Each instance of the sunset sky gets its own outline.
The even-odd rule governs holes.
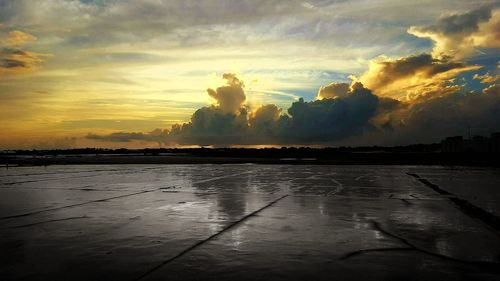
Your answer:
[[[435,142],[452,135],[465,135],[469,128],[475,134],[487,135],[500,130],[499,62],[500,58],[500,5],[499,1],[481,0],[318,0],[314,1],[232,0],[0,0],[0,149],[95,147],[159,147],[202,145],[223,146],[242,145],[387,145]]]

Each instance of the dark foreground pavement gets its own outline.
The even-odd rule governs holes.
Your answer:
[[[419,166],[241,165],[88,165],[11,168],[0,170],[0,280],[297,280],[500,280],[500,170],[491,168]]]

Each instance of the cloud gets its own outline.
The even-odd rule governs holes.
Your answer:
[[[243,90],[244,86],[243,82],[238,79],[234,74],[230,73],[224,73],[223,76],[227,83],[225,86],[219,87],[215,90],[211,89],[207,89],[209,96],[215,99],[217,103],[217,107],[221,110],[228,113],[237,113],[245,101],[246,97]]]
[[[358,79],[365,85],[374,91],[374,93],[380,96],[398,99],[413,99],[425,96],[433,96],[440,93],[453,92],[461,88],[459,85],[453,83],[456,76],[465,72],[479,69],[482,67],[475,65],[466,65],[463,63],[444,58],[440,59],[433,58],[431,54],[422,53],[424,54],[413,55],[396,59],[391,59],[384,57],[371,61],[368,70]]]
[[[330,84],[329,85],[320,87],[317,98],[320,99],[344,97],[348,94],[350,85],[347,83],[338,83],[334,82]]]
[[[456,77],[463,73],[480,69],[480,65],[468,65],[462,60],[472,55],[475,48],[481,47],[494,48],[500,47],[500,10],[489,6],[484,6],[478,9],[465,13],[457,13],[441,17],[435,24],[421,27],[413,26],[407,32],[421,38],[430,38],[435,44],[432,52],[406,56],[395,59],[382,56],[369,62],[369,69],[358,78],[362,83],[372,90],[379,96],[393,98],[401,100],[411,100],[419,98],[433,98],[440,95],[446,95],[461,90],[464,86],[455,82]]]
[[[452,57],[456,59],[462,59],[469,56],[474,53],[475,48],[496,48],[500,47],[500,9],[489,6],[484,6],[480,8],[469,12],[452,14],[442,17],[436,24],[427,26],[413,26],[408,29],[409,33],[418,37],[432,39],[435,43],[432,55],[437,58]]]
[[[27,72],[34,69],[43,61],[42,57],[47,55],[26,51],[21,48],[26,43],[37,40],[35,36],[21,31],[15,30],[8,33],[4,38],[0,38],[0,74],[17,73]]]
[[[355,82],[351,86],[349,91],[345,96],[332,99],[326,99],[306,102],[302,99],[292,104],[288,111],[290,118],[285,131],[285,136],[284,140],[289,143],[327,143],[351,136],[360,134],[365,130],[371,129],[369,121],[374,115],[378,106],[378,97],[374,95],[359,82]]]
[[[32,70],[36,68],[43,60],[43,55],[37,53],[25,51],[17,48],[0,48],[0,74],[18,73],[27,72]]]
[[[284,111],[274,104],[266,104],[253,109],[246,103],[245,85],[235,74],[223,73],[224,85],[215,89],[208,89],[207,94],[215,100],[215,104],[197,109],[188,123],[175,125],[152,138],[150,134],[134,133],[117,133],[105,136],[88,135],[94,139],[125,141],[154,139],[167,143],[223,146],[253,144],[319,144],[323,145],[346,144],[401,144],[438,141],[446,136],[460,134],[467,127],[481,128],[488,132],[500,130],[497,116],[500,105],[500,95],[496,77],[486,74],[473,77],[491,85],[481,92],[465,92],[465,86],[457,79],[462,74],[480,69],[481,65],[468,65],[462,59],[472,53],[467,44],[472,43],[471,47],[497,47],[490,28],[497,23],[497,11],[488,6],[467,13],[449,15],[442,18],[434,25],[410,28],[409,32],[417,36],[430,38],[436,42],[432,53],[413,54],[393,59],[383,56],[371,61],[368,69],[359,77],[352,77],[352,84],[334,82],[320,88],[314,101],[306,101],[301,98]]]
[[[393,120],[394,126],[392,132],[395,143],[410,143],[417,139],[421,142],[436,142],[441,140],[444,136],[465,135],[469,127],[472,131],[478,134],[486,134],[500,130],[500,124],[498,121],[498,111],[500,108],[500,91],[498,86],[494,86],[482,93],[460,93],[458,92],[445,96],[412,104],[402,109],[398,116],[403,118],[399,120]]]
[[[276,134],[279,127],[279,121],[282,117],[282,110],[273,104],[268,104],[262,106],[258,108],[250,115],[249,120],[249,125],[255,134],[261,134],[267,136],[272,136]]]
[[[347,137],[360,134],[365,130],[370,130],[372,126],[369,121],[377,111],[378,99],[371,91],[365,88],[358,81],[352,84],[345,95],[307,102],[302,99],[292,104],[288,111],[288,115],[284,114],[275,104],[264,105],[249,113],[247,107],[244,103],[245,97],[243,89],[243,83],[233,74],[224,74],[223,78],[227,81],[227,85],[220,87],[215,91],[208,91],[208,95],[215,96],[218,102],[214,105],[197,109],[192,116],[190,122],[173,126],[170,131],[159,136],[165,142],[173,142],[185,145],[213,145],[217,146],[239,144],[296,144],[329,143]],[[119,141],[146,140],[151,136],[140,133],[116,133],[104,136],[91,134],[86,137],[97,140]]]
[[[386,97],[377,96],[359,82],[353,82],[346,92],[341,92],[326,98],[307,102],[301,98],[290,106],[286,114],[274,104],[263,105],[252,111],[242,102],[237,112],[225,110],[219,103],[196,110],[188,123],[174,125],[170,130],[158,130],[148,133],[137,133],[119,132],[108,135],[88,134],[87,138],[92,140],[118,142],[148,141],[166,144],[227,146],[236,145],[267,144],[285,144],[358,145],[397,145],[421,142],[436,142],[447,136],[461,134],[470,126],[481,133],[487,133],[500,130],[497,116],[500,105],[500,86],[492,85],[480,93],[472,92],[464,93],[455,88],[445,89],[431,98],[420,98],[402,101]],[[235,76],[226,74],[227,87],[244,84]],[[231,95],[239,96],[245,92],[230,91]],[[331,84],[320,89],[336,88],[337,84]]]
[[[496,84],[492,85],[491,85],[483,90],[483,93],[489,95],[500,95],[500,85]]]
[[[199,108],[192,116],[190,122],[172,127],[170,138],[180,144],[218,145],[227,145],[241,143],[245,143],[245,139],[248,135],[247,113],[245,109],[241,109],[239,113],[229,113],[215,106]]]
[[[36,41],[37,39],[36,37],[32,35],[22,31],[16,30],[12,30],[14,31],[10,31],[6,37],[7,38],[0,39],[0,45],[7,46],[18,46],[23,45],[29,42]]]
[[[74,0],[70,1],[66,0],[0,0],[0,22],[5,22],[13,26],[26,26],[35,27],[40,30],[62,34],[65,44],[76,47],[91,47],[109,45],[120,43],[141,43],[162,39],[175,44],[184,35],[191,37],[193,29],[189,34],[183,34],[186,29],[202,26],[192,38],[203,37],[203,32],[210,26],[230,24],[239,24],[252,23],[258,20],[303,11],[302,7],[297,3],[286,3],[276,0],[243,0],[239,1],[223,0],[190,1],[178,0],[159,1],[153,0],[136,1],[132,0],[88,0],[82,1]]]
[[[147,133],[138,132],[140,133],[134,132],[129,133],[127,132],[118,132],[112,133],[108,135],[99,135],[90,133],[85,137],[88,139],[101,141],[118,142],[144,141],[164,143],[167,139],[169,131],[160,129],[156,129],[152,131]]]
[[[500,75],[491,75],[488,73],[487,73],[483,75],[475,74],[473,77],[473,79],[480,80],[481,83],[486,84],[492,84],[497,82],[500,81]]]

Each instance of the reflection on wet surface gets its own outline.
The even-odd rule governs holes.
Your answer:
[[[500,211],[500,171],[495,169],[395,166],[247,165],[138,165],[25,167],[0,171],[0,273],[3,280],[256,280],[357,280],[361,279],[382,280],[392,279],[417,280],[497,280],[500,276],[500,242],[498,230],[455,206],[448,198],[461,198],[495,215]],[[417,175],[447,191],[448,195],[438,193],[409,174]]]

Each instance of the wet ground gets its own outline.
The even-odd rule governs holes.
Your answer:
[[[500,170],[485,168],[456,168],[432,166],[330,166],[308,165],[127,165],[23,167],[0,170],[0,280],[297,280],[500,280],[500,234],[496,219],[500,216]]]

